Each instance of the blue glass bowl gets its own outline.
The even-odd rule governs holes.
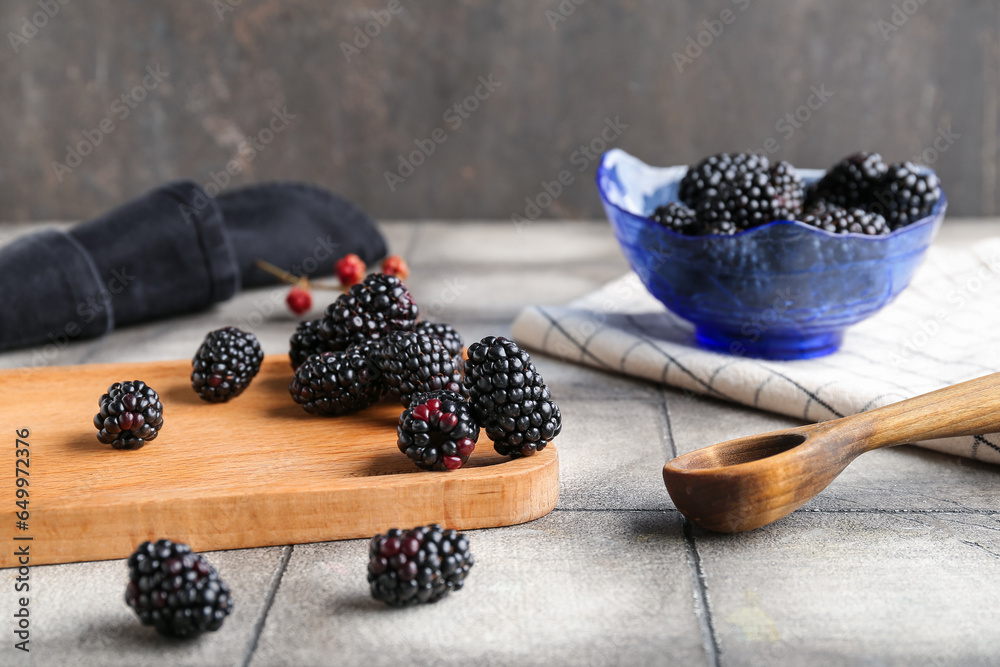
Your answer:
[[[618,148],[605,153],[597,172],[597,185],[608,218],[627,259],[648,290],[671,311],[694,324],[700,346],[736,355],[778,359],[802,359],[830,354],[839,348],[846,328],[866,318],[893,300],[907,285],[941,224],[948,202],[944,196],[929,216],[885,236],[874,237],[857,234],[834,234],[794,221],[776,221],[732,235],[685,236],[660,226],[648,217],[658,205],[677,200],[678,187],[687,167],[653,168]],[[821,178],[823,170],[797,170],[806,183]]]

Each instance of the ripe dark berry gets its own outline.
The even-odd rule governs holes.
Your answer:
[[[94,418],[94,424],[98,431],[97,437],[99,441],[116,449],[134,450],[143,447],[146,442],[154,440],[163,424],[163,407],[156,392],[142,381],[135,380],[131,382],[113,383],[99,401],[100,411]]]
[[[463,396],[454,392],[443,390],[416,395],[407,409],[400,415],[397,429],[399,449],[409,457],[420,469],[441,471],[458,469],[467,462],[479,436],[480,428],[472,418],[470,406]]]
[[[695,208],[698,221],[704,228],[721,227],[726,223],[732,223],[738,231],[765,224],[775,219],[781,207],[767,171],[748,171],[723,182],[718,187],[707,190]]]
[[[383,341],[378,352],[379,366],[387,391],[398,398],[404,407],[408,407],[413,394],[445,389],[464,395],[461,357],[453,356],[441,340],[414,332],[391,332]]]
[[[561,414],[541,376],[537,371],[528,353],[506,338],[489,336],[469,346],[465,382],[470,394],[470,401],[474,418],[486,431],[498,453],[512,457],[529,456],[542,449],[561,431]]]
[[[303,288],[298,286],[293,286],[289,291],[286,297],[286,304],[293,313],[300,315],[309,311],[312,306],[312,298],[309,290]]]
[[[210,332],[206,337],[192,361],[191,385],[202,399],[211,402],[225,402],[240,395],[248,386],[259,371],[264,356],[257,338],[252,334],[233,327],[227,327]]]
[[[328,416],[344,415],[364,409],[379,401],[383,393],[383,387],[377,370],[372,362],[356,352],[327,352],[309,357],[296,371],[293,379],[289,386],[289,391],[294,401],[302,406],[307,413]]]
[[[369,547],[368,581],[374,598],[395,607],[406,607],[418,604],[436,602],[451,592],[461,589],[474,561],[466,536],[454,530],[446,530],[436,524],[407,530],[392,529],[371,539]]]
[[[670,202],[656,208],[651,218],[660,225],[679,233],[693,233],[696,223],[696,216],[694,211],[683,204],[679,202]]]
[[[804,223],[832,233],[853,233],[874,236],[887,234],[890,230],[884,217],[876,213],[870,213],[860,209],[845,209],[828,206],[805,215],[802,219]]]
[[[341,284],[345,287],[349,287],[360,282],[364,278],[367,268],[363,260],[357,255],[352,253],[345,256],[336,262],[335,267],[335,271]]]
[[[136,613],[143,625],[151,625],[162,635],[179,638],[192,638],[204,632],[218,630],[232,610],[233,602],[229,588],[203,556],[193,553],[188,545],[162,539],[154,542],[143,542],[128,559],[129,581],[124,600]]]
[[[941,197],[941,191],[939,179],[933,171],[908,162],[901,162],[890,166],[880,186],[875,192],[873,197],[875,201],[870,205],[869,210],[883,212],[889,224],[893,230],[901,228],[928,216]]]
[[[793,166],[789,162],[783,161],[774,165],[770,171],[770,180],[775,192],[775,207],[773,213],[773,220],[796,220],[801,216],[805,198],[805,191],[802,180],[795,171]]]
[[[749,175],[760,173],[766,173],[770,166],[767,158],[753,153],[727,154],[723,153],[710,156],[689,167],[679,186],[679,200],[695,210],[705,197],[717,197],[721,186],[743,180]]]
[[[397,277],[383,274],[373,274],[368,276],[359,284],[354,285],[327,308],[326,313],[320,324],[319,335],[332,351],[345,350],[352,344],[381,338],[393,330],[411,330],[415,327],[419,312],[417,305],[407,288]]]
[[[441,323],[424,322],[417,323],[415,332],[440,340],[451,355],[455,357],[461,357],[464,347],[464,340],[457,330],[447,324]]]
[[[299,322],[296,331],[290,338],[290,349],[289,354],[292,368],[296,369],[310,356],[330,351],[326,342],[319,337],[319,330],[321,320]]]
[[[882,181],[887,171],[886,166],[878,153],[859,152],[844,158],[831,168],[810,190],[807,206],[811,207],[820,199],[840,208],[864,208],[871,200],[872,194]]]

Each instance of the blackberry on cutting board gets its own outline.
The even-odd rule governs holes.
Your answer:
[[[890,229],[885,218],[881,215],[860,209],[843,209],[830,206],[807,214],[800,220],[806,224],[834,233],[853,233],[874,236],[888,234]]]
[[[844,158],[835,165],[810,189],[807,206],[811,206],[822,200],[841,208],[862,208],[870,202],[873,194],[882,181],[888,169],[878,153],[858,152]]]
[[[163,406],[159,399],[157,392],[143,382],[137,381],[114,383],[99,400],[100,412],[94,416],[94,424],[98,431],[97,437],[100,442],[111,445],[114,449],[133,450],[143,447],[145,443],[155,439],[163,425]]]
[[[233,602],[229,587],[202,555],[193,553],[188,545],[162,539],[154,542],[143,542],[128,559],[129,581],[124,600],[136,613],[143,625],[151,625],[162,635],[179,638],[192,638],[204,632],[218,630],[232,610]]]
[[[191,384],[196,393],[204,400],[211,402],[225,402],[240,395],[249,385],[251,381],[258,373],[264,356],[258,340],[254,335],[234,327],[227,327],[210,332],[206,337],[192,360]]]
[[[879,210],[879,205],[883,206],[886,219],[893,230],[906,226],[929,215],[941,197],[940,181],[932,170],[920,167],[910,162],[900,162],[890,166],[880,188],[875,193],[875,201],[872,205],[872,210]]]
[[[369,275],[360,283],[353,285],[332,304],[328,307],[321,321],[318,332],[320,337],[332,351],[346,350],[351,344],[382,338],[391,331],[414,329],[419,313],[418,307],[408,289],[397,277],[379,273]]]
[[[418,604],[436,602],[451,592],[461,589],[474,561],[466,536],[454,530],[445,530],[440,525],[434,524],[405,531],[395,528],[372,538],[370,542],[367,580],[373,597],[394,607],[406,607]]]
[[[461,357],[464,347],[464,340],[457,330],[448,324],[427,322],[426,321],[417,323],[415,331],[420,334],[435,338],[441,341],[452,356]]]
[[[325,352],[308,358],[296,371],[293,379],[289,386],[289,391],[294,401],[302,406],[307,413],[327,416],[337,416],[362,410],[378,402],[383,395],[383,387],[377,370],[371,360],[356,352]]]
[[[528,353],[506,338],[489,336],[469,346],[465,382],[469,390],[473,415],[493,442],[497,453],[512,457],[529,456],[542,449],[561,431],[561,414],[541,376],[537,371]]]
[[[480,431],[479,425],[474,421],[469,404],[463,396],[452,391],[442,390],[416,395],[408,407],[399,417],[397,430],[399,450],[405,454],[421,469],[438,471],[455,470],[465,464],[475,447]]]
[[[296,369],[312,355],[330,351],[326,343],[319,337],[319,328],[321,320],[301,321],[289,341],[290,346],[289,355],[292,368]]]
[[[413,394],[445,389],[461,394],[466,394],[462,380],[462,362],[460,357],[453,356],[442,341],[416,332],[392,332],[383,341],[378,353],[378,364],[387,391],[399,399],[403,407],[408,407]]]
[[[656,208],[651,217],[654,221],[662,226],[679,233],[693,233],[696,226],[696,215],[694,211],[682,203],[676,202],[670,202]]]
[[[695,210],[702,200],[708,196],[716,196],[720,186],[737,180],[741,180],[750,174],[767,173],[770,166],[767,158],[753,153],[742,153],[732,154],[722,153],[707,157],[696,164],[689,167],[679,185],[679,200]]]

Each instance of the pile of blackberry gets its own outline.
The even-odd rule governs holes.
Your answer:
[[[232,610],[233,602],[229,588],[203,556],[193,553],[188,545],[162,539],[155,542],[143,542],[128,559],[129,579],[125,594],[126,604],[134,610],[143,625],[151,625],[162,635],[179,638],[192,638],[204,632],[218,630]]]
[[[419,604],[436,602],[451,592],[461,589],[468,574],[475,561],[470,552],[467,537],[454,530],[444,530],[440,525],[435,524],[407,530],[392,529],[371,539],[369,550],[368,579],[373,597],[394,607],[407,607]]]
[[[846,157],[833,166],[819,181],[806,188],[790,163],[782,162],[771,165],[767,158],[751,153],[712,155],[689,168],[679,185],[678,200],[656,207],[650,218],[670,230],[687,235],[730,235],[777,220],[796,220],[835,233],[851,233],[875,236],[886,234],[928,216],[941,197],[940,183],[932,170],[907,162],[886,165],[878,153],[859,152]]]
[[[248,386],[259,371],[264,355],[258,340],[254,335],[234,327],[226,327],[210,332],[206,337],[192,360],[191,384],[196,393],[204,400],[211,402],[225,402],[240,395]]]

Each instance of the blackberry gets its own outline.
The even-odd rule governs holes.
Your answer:
[[[701,228],[714,228],[731,221],[737,231],[761,225],[774,220],[781,206],[777,198],[776,191],[767,172],[757,171],[737,175],[734,179],[724,182],[715,189],[705,194],[695,209]]]
[[[136,613],[143,625],[151,625],[162,635],[179,638],[192,638],[204,632],[218,630],[232,610],[233,602],[229,587],[202,555],[193,553],[188,545],[162,539],[154,542],[143,542],[128,559],[129,581],[124,600]]]
[[[398,398],[404,407],[408,407],[412,394],[445,389],[464,395],[461,358],[452,356],[441,340],[413,332],[393,332],[383,341],[378,353],[378,363],[387,391]]]
[[[844,208],[863,208],[871,199],[873,193],[885,176],[887,169],[879,153],[858,152],[842,159],[828,171],[810,190],[807,207],[820,200],[824,200],[837,207]]]
[[[240,395],[249,385],[251,381],[258,373],[264,356],[257,338],[252,334],[233,327],[227,327],[210,332],[206,337],[192,360],[191,385],[203,400],[210,402],[225,402]]]
[[[474,561],[466,536],[454,530],[445,530],[438,524],[408,530],[392,529],[371,539],[367,579],[370,584],[372,597],[395,607],[407,607],[418,604],[436,602],[451,592],[461,589]]]
[[[461,335],[454,328],[447,324],[427,322],[419,322],[416,327],[415,332],[440,340],[453,357],[461,357],[464,349],[464,341]]]
[[[97,437],[100,442],[111,445],[114,449],[134,450],[143,447],[146,442],[154,440],[163,424],[163,407],[156,391],[141,381],[136,380],[131,382],[113,383],[99,401],[100,411],[94,418],[94,425],[99,430]]]
[[[379,273],[369,275],[360,283],[351,286],[347,293],[340,295],[336,301],[328,307],[319,327],[319,335],[331,351],[346,350],[351,344],[381,338],[393,330],[413,330],[419,313],[418,307],[405,285],[396,277]]]
[[[528,456],[544,448],[561,430],[561,414],[541,376],[537,371],[528,353],[506,338],[489,336],[469,347],[465,382],[471,396],[470,400],[474,418],[486,431],[499,454],[513,457]]]
[[[355,412],[368,407],[379,401],[384,391],[377,370],[372,362],[357,352],[325,352],[308,358],[296,371],[293,379],[289,386],[289,391],[294,401],[302,406],[305,411],[311,414],[334,416]]]
[[[893,230],[906,226],[929,215],[941,197],[940,181],[933,171],[908,162],[891,164],[880,187],[874,196],[877,203],[872,203],[871,210],[876,210],[879,205],[883,206],[884,215]]]
[[[788,161],[783,161],[774,165],[770,171],[770,180],[775,192],[775,207],[773,213],[773,220],[795,220],[801,215],[805,199],[805,192],[802,180],[795,171],[793,166]]]
[[[312,355],[330,351],[325,341],[320,338],[319,333],[320,320],[312,320],[310,321],[303,321],[299,323],[295,332],[290,339],[290,348],[289,355],[292,368],[296,369]]]
[[[683,204],[678,202],[670,202],[656,208],[651,217],[654,221],[662,226],[679,233],[692,233],[696,224],[696,216],[694,211]]]
[[[726,236],[735,234],[740,230],[732,220],[715,220],[704,224],[699,223],[694,229],[700,235],[722,235]]]
[[[831,207],[827,207],[809,213],[801,219],[804,223],[832,233],[854,233],[874,236],[887,234],[890,230],[885,218],[881,215],[860,209],[846,209]]]
[[[733,155],[722,153],[707,157],[695,165],[689,167],[679,186],[679,200],[692,208],[696,208],[703,199],[717,195],[719,186],[741,179],[749,174],[766,173],[769,168],[768,158],[752,153],[739,153]]]
[[[481,429],[473,419],[469,405],[465,398],[454,392],[445,390],[425,393],[415,396],[406,410],[400,415],[397,429],[399,450],[404,453],[421,469],[438,471],[455,470],[464,465],[473,451]]]

